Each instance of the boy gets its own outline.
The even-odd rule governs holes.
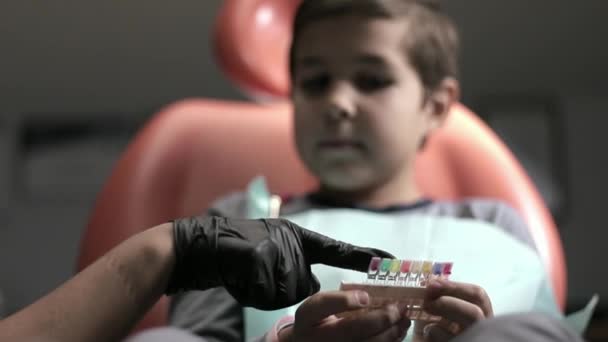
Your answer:
[[[309,228],[314,227],[333,237],[378,244],[399,257],[425,258],[443,253],[455,261],[468,245],[448,253],[449,248],[435,247],[428,241],[450,242],[444,237],[435,238],[439,225],[447,232],[456,227],[479,231],[489,225],[493,235],[491,239],[479,238],[483,242],[512,245],[538,269],[542,266],[534,252],[535,247],[524,223],[512,209],[501,203],[489,200],[472,200],[460,202],[434,202],[421,197],[414,180],[414,160],[429,134],[441,125],[459,94],[457,66],[458,40],[456,29],[434,1],[413,0],[304,0],[296,15],[290,61],[295,138],[299,155],[321,185],[316,192],[286,201],[279,214]],[[418,325],[408,333],[410,322],[391,306],[373,310],[349,320],[339,320],[332,315],[365,305],[367,298],[364,293],[322,292],[310,298],[296,313],[296,317],[283,319],[272,328],[267,323],[276,317],[269,313],[245,311],[222,288],[209,291],[186,293],[174,297],[171,312],[173,324],[193,330],[208,341],[238,341],[253,334],[251,328],[263,327],[268,340],[357,340],[396,341],[407,337],[419,340],[454,336],[443,324]],[[480,285],[457,282],[436,282],[429,285],[432,297],[426,310],[458,325],[461,333],[476,322],[492,315],[496,305]],[[504,302],[499,303],[500,312],[538,310],[560,315],[549,289],[542,302],[537,294],[547,289],[546,278],[540,275],[534,284],[515,283],[506,285],[507,277],[500,277],[493,285],[521,287],[521,292],[503,295],[507,298],[524,294],[521,302],[535,302],[526,307]],[[217,202],[208,213],[223,216],[247,216],[247,196],[238,194]],[[403,228],[403,238],[379,240],[369,234],[370,225],[379,228],[383,225]],[[345,276],[321,271],[322,290],[336,286],[329,279]],[[479,268],[488,268],[482,257],[472,258],[464,262]],[[492,250],[483,246],[473,246],[493,260]],[[462,277],[468,281],[491,278],[486,272],[475,278],[467,276]],[[472,219],[480,225],[465,228]],[[351,229],[339,230],[339,224],[349,225]],[[416,230],[424,221],[430,225]]]

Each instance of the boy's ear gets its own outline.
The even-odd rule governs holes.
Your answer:
[[[460,86],[458,81],[454,78],[450,77],[446,77],[430,95],[428,104],[430,107],[430,121],[429,130],[434,130],[440,127],[447,117],[453,104],[459,100],[460,96]]]

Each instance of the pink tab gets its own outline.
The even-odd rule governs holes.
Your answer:
[[[453,262],[445,262],[443,265],[443,275],[451,275],[452,271]]]
[[[404,260],[401,265],[401,269],[400,272],[403,273],[408,273],[410,270],[411,265],[412,261],[408,260]]]
[[[373,257],[371,260],[369,267],[369,271],[367,272],[377,272],[381,261],[381,258],[379,257]]]

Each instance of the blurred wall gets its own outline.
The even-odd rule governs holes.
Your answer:
[[[230,85],[214,64],[209,46],[211,24],[221,0],[167,2],[163,1],[57,1],[5,0],[0,3],[0,226],[0,289],[5,292],[9,312],[22,307],[69,277],[72,273],[78,242],[94,197],[113,163],[136,128],[159,106],[184,97],[197,96],[241,100],[241,94]],[[608,141],[604,131],[608,124],[605,78],[608,74],[608,46],[602,43],[608,31],[604,19],[608,4],[605,0],[568,1],[564,0],[463,0],[447,2],[447,8],[463,32],[463,101],[473,107],[488,94],[517,92],[530,93],[550,91],[560,96],[566,125],[564,138],[568,159],[570,209],[561,226],[570,272],[570,304],[579,305],[595,290],[608,296],[608,277],[600,270],[588,274],[589,266],[596,266],[606,255],[601,252],[607,236],[602,215],[604,193],[608,188],[608,162],[601,149]]]

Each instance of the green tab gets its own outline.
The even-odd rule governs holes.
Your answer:
[[[592,317],[596,307],[599,301],[599,294],[594,294],[593,296],[584,308],[578,311],[573,313],[566,316],[565,321],[569,326],[581,335],[585,332]]]
[[[250,182],[247,188],[247,218],[251,219],[268,218],[270,210],[270,203],[271,195],[268,190],[264,176],[259,176]]]

